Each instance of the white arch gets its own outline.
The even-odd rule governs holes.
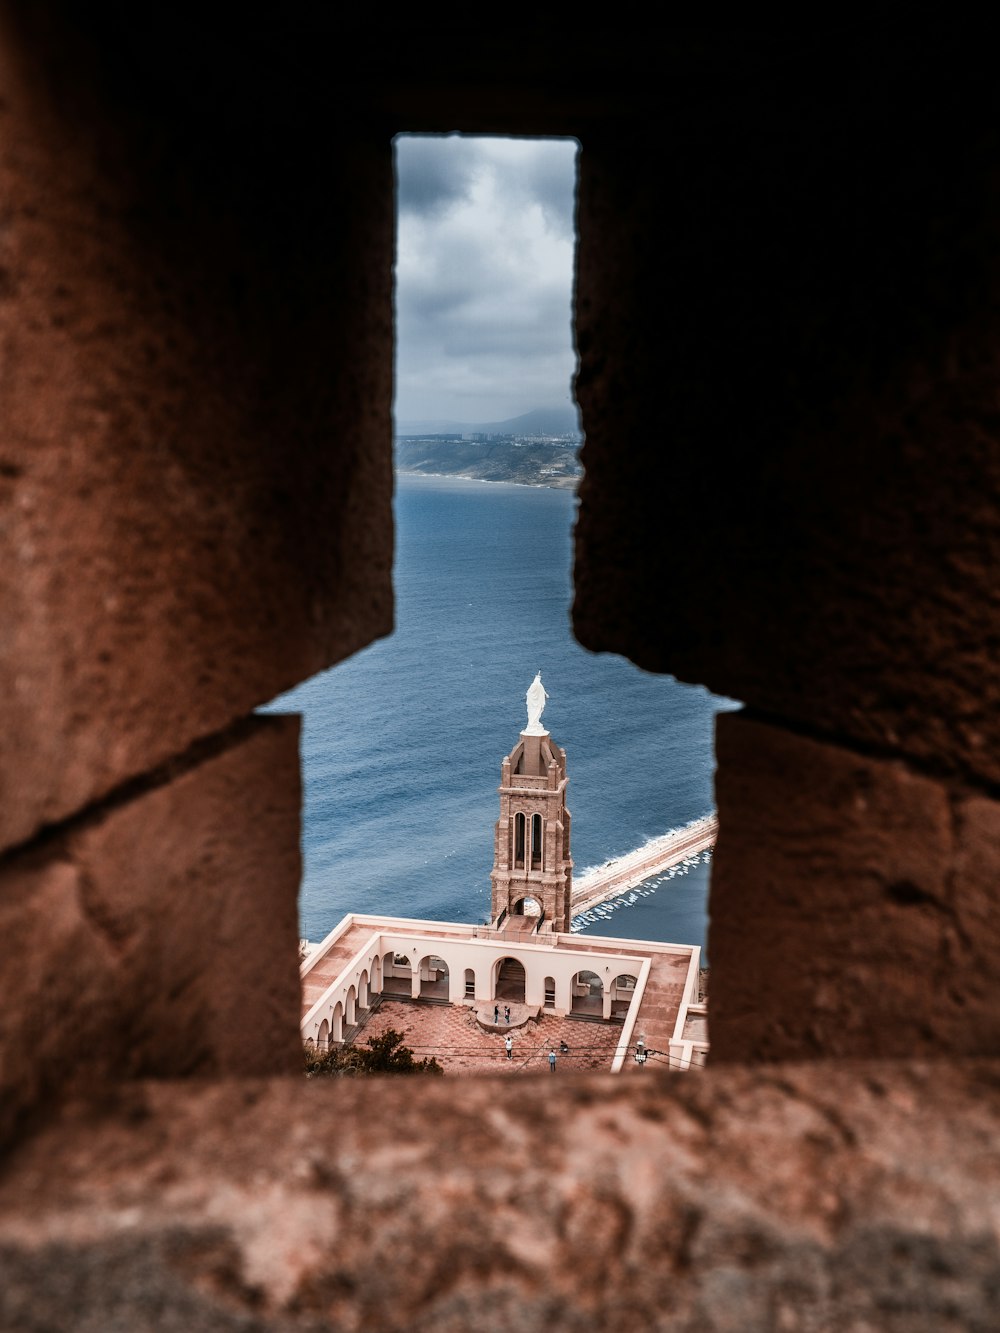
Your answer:
[[[522,970],[524,981],[523,997],[526,998],[529,986],[529,964],[524,958],[513,952],[507,952],[495,959],[491,971],[491,998],[495,999],[499,998],[497,989],[499,984],[501,971],[505,962],[510,961],[519,965]]]
[[[437,984],[441,977],[441,968],[436,965],[441,964],[444,971],[444,977],[448,979],[450,989],[451,967],[447,959],[440,951],[426,954],[417,962],[416,973],[419,978],[420,994],[424,993],[425,986],[430,987]],[[435,981],[424,980],[424,972],[433,969],[437,975]]]
[[[573,975],[571,985],[572,989],[571,1012],[588,1013],[594,1012],[597,997],[596,992],[600,991],[600,1002],[602,1011],[606,988],[604,981],[593,968],[585,967],[576,971]]]

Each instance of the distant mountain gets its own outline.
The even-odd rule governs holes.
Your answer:
[[[443,419],[401,420],[396,423],[395,432],[397,436],[443,434],[487,434],[557,436],[579,434],[580,430],[577,409],[572,404],[558,407],[535,409],[524,414],[500,421],[469,423]]]
[[[477,428],[480,432],[517,435],[566,435],[579,433],[578,413],[575,406],[566,405],[561,407],[535,409],[519,416],[502,421],[484,424]]]

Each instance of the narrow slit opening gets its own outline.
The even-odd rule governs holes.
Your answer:
[[[573,317],[577,171],[581,147],[575,140],[503,139],[456,135],[399,135],[394,144],[397,196],[395,283],[396,352],[394,417],[395,633],[273,702],[304,713],[304,877],[300,908],[304,980],[303,1039],[315,1043],[325,1019],[331,1047],[392,1025],[395,1004],[464,1004],[505,1026],[546,1010],[632,1028],[609,964],[593,969],[580,962],[555,978],[550,962],[526,969],[523,957],[478,964],[452,940],[429,942],[421,923],[433,922],[535,945],[560,931],[581,941],[622,940],[614,976],[642,972],[627,940],[688,947],[698,976],[684,983],[687,1000],[702,999],[710,861],[714,839],[714,713],[731,704],[664,676],[651,676],[616,655],[587,653],[571,635],[572,551],[582,438],[573,392],[576,363]],[[540,788],[507,823],[497,829],[497,762],[509,751],[513,781]],[[569,782],[566,818],[551,825],[535,810],[556,772],[550,745],[565,748]],[[533,677],[544,680],[543,746],[525,750],[525,691]],[[319,954],[333,955],[334,936],[342,962],[368,971],[335,1017],[337,984]],[[351,916],[394,923],[353,962],[344,923]],[[415,1052],[463,1073],[489,1066],[472,1052],[454,1061],[432,1029]],[[596,1067],[622,1066],[622,1040],[602,1051]],[[515,1013],[507,1020],[503,981],[517,971]],[[575,992],[583,973],[601,983],[582,1007]],[[500,899],[495,891],[501,847],[512,870]]]

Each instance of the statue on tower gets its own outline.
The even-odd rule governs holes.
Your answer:
[[[526,697],[528,724],[525,735],[546,735],[547,733],[540,720],[548,696],[542,684],[540,672],[538,672],[527,692]]]

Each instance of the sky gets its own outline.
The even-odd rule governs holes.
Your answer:
[[[577,140],[520,139],[451,135],[399,135],[395,141],[397,190],[395,419],[398,424],[444,420],[468,423],[501,421],[535,409],[572,405],[572,378],[576,368],[571,307],[575,242],[575,187]]]

